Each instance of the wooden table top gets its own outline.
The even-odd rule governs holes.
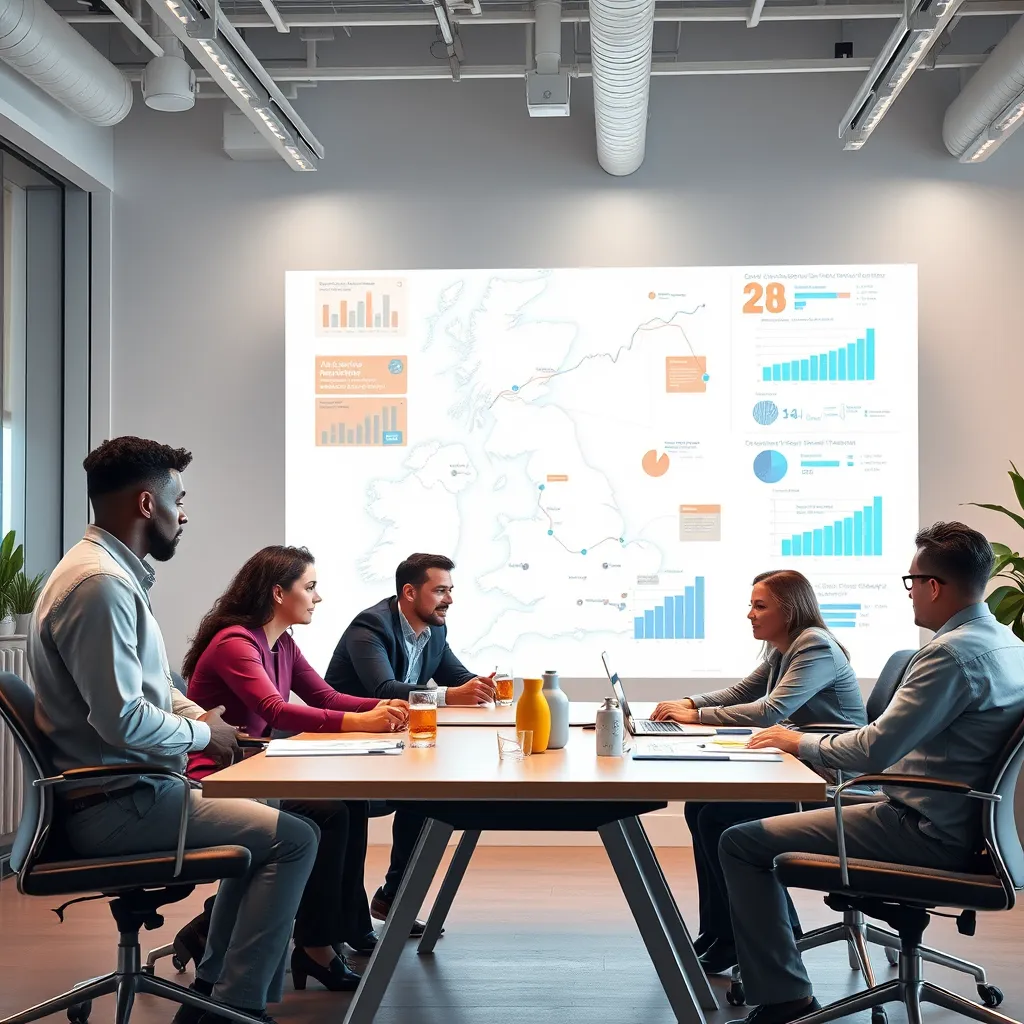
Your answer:
[[[407,748],[401,756],[303,756],[268,757],[261,752],[204,779],[204,796],[305,799],[478,800],[521,800],[678,801],[682,800],[753,801],[825,801],[825,781],[793,757],[764,762],[635,761],[627,754],[619,758],[596,756],[594,731],[572,728],[567,748],[531,756],[521,761],[499,760],[496,736],[500,730],[491,726],[440,729],[435,748]],[[336,734],[303,734],[301,739],[339,739]],[[365,734],[346,734],[346,738],[382,738]]]

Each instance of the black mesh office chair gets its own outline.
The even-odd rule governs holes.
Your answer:
[[[142,992],[214,1012],[238,1024],[264,1024],[258,1019],[157,977],[141,966],[139,930],[159,927],[163,922],[158,908],[185,899],[197,885],[245,875],[250,865],[250,852],[243,847],[227,846],[185,851],[188,801],[184,801],[177,850],[132,855],[81,859],[71,851],[63,837],[54,791],[60,784],[125,777],[159,776],[175,778],[187,787],[187,779],[173,772],[146,766],[114,765],[77,768],[58,775],[52,767],[48,743],[34,724],[34,693],[19,677],[0,672],[0,717],[10,729],[21,754],[26,781],[23,811],[10,862],[17,874],[19,891],[25,895],[85,899],[107,899],[119,933],[116,970],[81,983],[71,990],[5,1019],[0,1024],[26,1024],[66,1009],[73,1024],[86,1024],[94,998],[116,993],[115,1024],[127,1024],[136,993]]]
[[[931,778],[885,774],[859,777],[838,787],[835,798],[838,833],[838,856],[787,852],[774,860],[777,878],[786,886],[827,892],[826,904],[845,913],[849,908],[887,923],[900,935],[899,977],[838,1001],[802,1019],[800,1024],[824,1024],[870,1008],[874,1024],[885,1020],[884,1004],[899,1002],[905,1006],[910,1024],[921,1024],[921,1005],[928,1002],[985,1024],[1018,1024],[992,1008],[1002,1002],[1002,993],[993,986],[978,987],[984,1007],[923,979],[922,935],[938,907],[958,910],[958,929],[964,934],[974,934],[977,911],[1005,911],[1014,907],[1017,890],[1024,888],[1024,858],[1014,814],[1014,795],[1024,759],[1024,723],[1020,724],[998,761],[987,792],[974,791],[966,784]],[[901,787],[936,790],[983,802],[982,819],[985,848],[972,872],[959,872],[848,858],[842,826],[843,795],[847,787],[857,783],[896,784]]]
[[[896,932],[868,923],[860,909],[846,908],[841,920],[806,933],[798,941],[799,951],[804,952],[840,941],[846,942],[850,969],[861,971],[868,989],[876,984],[867,946],[874,944],[883,947],[889,964],[896,967],[901,941]],[[868,722],[876,720],[888,706],[900,685],[916,650],[901,650],[891,655],[883,667],[864,706]],[[999,990],[989,984],[985,969],[980,965],[923,945],[919,951],[923,959],[972,976],[983,998],[994,999]],[[844,803],[867,802],[879,799],[880,795],[859,782],[854,782],[854,786],[844,791]],[[859,727],[845,723],[819,723],[801,727],[801,732],[828,734],[854,731]],[[740,971],[734,967],[727,1001],[733,1006],[743,1005],[745,998]],[[880,1024],[882,1015],[878,1015],[874,1024]],[[829,787],[830,798],[836,787]],[[840,774],[838,783],[844,782]]]

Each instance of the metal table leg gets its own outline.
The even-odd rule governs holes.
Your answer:
[[[465,830],[461,838],[427,920],[425,929],[418,946],[418,952],[422,954],[433,952],[437,940],[440,935],[447,916],[476,847],[480,834],[480,830]]]
[[[370,1024],[378,1009],[395,970],[415,919],[423,903],[430,885],[437,872],[453,829],[451,825],[429,818],[425,822],[414,851],[383,929],[344,1019],[344,1024]]]
[[[627,823],[637,818],[620,820],[601,826],[598,830],[618,879],[620,886],[630,908],[674,1014],[679,1024],[706,1024],[704,1013],[685,973],[640,866],[636,850],[630,841]]]
[[[702,1008],[706,1010],[717,1010],[721,1007],[694,950],[690,936],[648,836],[639,818],[623,819],[622,824],[633,848],[640,871],[649,889],[651,897],[661,916],[692,990],[696,993]]]

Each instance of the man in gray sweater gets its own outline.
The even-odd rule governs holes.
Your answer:
[[[935,631],[935,637],[916,654],[889,706],[878,719],[857,731],[826,736],[807,735],[776,725],[752,739],[751,747],[775,746],[813,765],[857,773],[892,773],[935,777],[985,789],[1005,745],[1024,716],[1024,643],[994,618],[983,600],[994,558],[986,537],[960,523],[939,523],[917,534],[917,552],[905,581],[919,626]],[[746,1024],[788,1024],[818,1008],[786,911],[785,894],[772,869],[775,856],[785,852],[837,854],[835,811],[824,809],[737,825],[723,835],[719,851],[731,902],[738,955],[749,1002],[759,1004],[746,1018]],[[980,806],[959,796],[927,790],[885,787],[885,800],[843,809],[846,848],[850,857],[953,870],[967,869],[982,847]]]

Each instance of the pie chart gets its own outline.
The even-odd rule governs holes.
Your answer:
[[[764,483],[771,484],[777,483],[785,477],[788,467],[787,460],[783,454],[774,450],[766,450],[759,453],[755,458],[753,465],[754,472],[758,479]]]
[[[655,450],[650,450],[642,457],[642,467],[645,473],[652,477],[661,477],[666,473],[669,467],[670,463],[669,457],[663,453],[659,456]]]

